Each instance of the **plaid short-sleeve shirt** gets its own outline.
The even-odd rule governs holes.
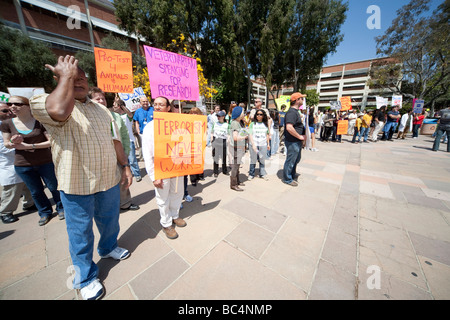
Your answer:
[[[75,100],[75,105],[72,113],[66,121],[59,122],[52,119],[45,108],[45,104],[48,94],[43,94],[31,97],[30,104],[33,116],[44,125],[51,138],[52,157],[55,165],[55,171],[58,181],[58,189],[70,194],[83,195],[93,194],[101,191],[105,191],[118,184],[120,180],[120,173],[117,163],[117,158],[114,146],[112,130],[118,132],[117,127],[109,110],[103,106],[92,101],[88,97],[85,103]]]

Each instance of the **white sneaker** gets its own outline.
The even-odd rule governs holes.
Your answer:
[[[118,247],[115,248],[115,249],[108,254],[104,256],[101,256],[102,259],[107,258],[112,258],[116,260],[123,260],[129,257],[130,256],[130,252],[126,249]]]
[[[184,200],[187,202],[192,202],[193,200],[193,198],[189,195],[187,195]]]
[[[250,176],[249,174],[248,179],[248,180],[252,180],[254,177],[255,176]]]
[[[97,300],[101,298],[103,296],[104,292],[103,286],[98,279],[96,279],[88,285],[80,289],[80,292],[83,300]]]

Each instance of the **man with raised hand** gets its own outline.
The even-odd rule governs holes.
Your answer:
[[[94,236],[93,231],[93,220],[95,219],[100,235],[98,246],[98,252],[101,258],[126,259],[130,254],[128,250],[118,247],[117,239],[119,232],[119,207],[120,195],[119,182],[129,187],[132,181],[132,175],[118,133],[118,129],[111,114],[107,108],[89,99],[88,94],[89,87],[85,73],[78,65],[78,60],[71,56],[59,57],[57,66],[45,65],[53,72],[58,84],[53,93],[34,96],[30,99],[33,116],[45,126],[51,138],[52,155],[58,180],[58,188],[61,192],[61,199],[65,209],[66,223],[69,241],[69,249],[76,274],[73,283],[75,289],[79,289],[83,299],[90,300],[101,298],[105,292],[98,278],[98,267],[93,261]],[[121,176],[118,164],[124,168]]]

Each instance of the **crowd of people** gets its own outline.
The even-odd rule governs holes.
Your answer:
[[[178,238],[176,227],[184,227],[188,224],[179,215],[183,200],[193,201],[188,192],[188,176],[163,179],[155,179],[154,160],[155,142],[153,112],[183,112],[181,105],[162,96],[155,98],[152,105],[146,96],[140,99],[141,107],[132,114],[118,96],[109,107],[104,92],[98,88],[89,88],[86,76],[73,56],[59,57],[56,66],[45,65],[54,75],[58,83],[53,92],[30,97],[11,96],[7,103],[0,103],[1,155],[1,181],[2,189],[0,212],[3,223],[13,223],[19,219],[14,215],[23,194],[23,210],[38,210],[39,225],[44,226],[53,216],[52,204],[43,190],[46,186],[52,195],[58,217],[65,221],[69,242],[69,250],[76,273],[72,287],[79,289],[83,300],[99,299],[105,292],[98,278],[98,267],[93,261],[94,240],[93,225],[94,220],[100,233],[97,249],[101,258],[126,259],[131,255],[127,249],[118,247],[119,213],[125,210],[138,210],[140,206],[133,204],[129,188],[134,177],[137,182],[143,180],[136,155],[139,148],[145,164],[145,169],[154,187],[162,230],[169,239]],[[294,187],[298,185],[297,167],[304,147],[316,153],[316,135],[324,142],[343,142],[337,132],[337,121],[344,119],[349,121],[348,134],[353,136],[352,143],[378,141],[378,133],[382,135],[381,140],[392,140],[396,127],[400,123],[397,139],[404,139],[407,131],[412,131],[415,138],[425,116],[406,113],[401,117],[396,106],[386,112],[386,108],[359,113],[354,110],[346,113],[326,110],[319,113],[302,109],[306,95],[296,92],[291,95],[289,110],[282,106],[280,112],[263,108],[261,99],[256,99],[253,109],[248,110],[244,103],[232,103],[226,112],[217,105],[208,117],[207,144],[212,150],[214,178],[219,175],[219,170],[230,178],[230,189],[239,192],[245,191],[239,175],[244,155],[249,151],[248,181],[259,175],[262,180],[269,180],[265,162],[279,151],[285,155],[281,182]],[[450,135],[450,108],[440,113],[441,118],[433,150],[438,149],[440,138]],[[191,184],[195,185],[204,178],[203,174],[190,175]],[[192,114],[204,114],[198,107],[187,111]]]

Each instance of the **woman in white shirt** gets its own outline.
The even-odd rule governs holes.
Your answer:
[[[268,180],[266,171],[265,170],[265,159],[266,159],[268,150],[270,150],[270,136],[268,124],[268,119],[266,113],[262,110],[257,110],[254,118],[249,126],[250,158],[249,180],[253,179],[255,174],[256,162],[260,164],[259,168],[260,177],[264,179],[264,180]]]

